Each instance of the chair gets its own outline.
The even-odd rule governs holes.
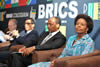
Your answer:
[[[19,49],[25,46],[23,45],[14,45],[10,47],[10,51],[14,52],[18,52]]]
[[[10,45],[10,41],[8,41],[0,43],[0,48],[2,48]]]
[[[85,54],[87,55],[75,56],[67,57],[56,59],[53,67],[100,67],[100,62],[99,64],[100,60],[100,51],[99,50],[95,50],[93,53]]]
[[[43,50],[35,51],[31,54],[33,54],[32,57],[32,63],[42,62],[51,61],[55,59],[60,55],[63,50],[65,46],[64,44],[62,47],[56,49],[48,50]]]
[[[100,51],[96,49],[95,50],[93,53],[85,54],[87,55],[75,56],[67,57],[56,59],[59,55],[60,57],[60,55],[64,48],[64,45],[63,47],[56,49],[51,50],[37,51],[33,52],[32,61],[32,63],[43,62],[51,61],[55,59],[55,62],[53,67],[100,67]]]

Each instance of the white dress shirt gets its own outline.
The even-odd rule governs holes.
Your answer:
[[[5,34],[1,31],[0,32],[0,41],[5,42],[6,42],[6,39],[4,37]]]
[[[55,35],[60,31],[58,30],[56,31],[51,33],[51,32],[47,35],[41,43],[40,45],[44,44],[46,42]]]

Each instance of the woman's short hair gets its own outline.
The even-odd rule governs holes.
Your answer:
[[[85,14],[81,14],[77,15],[77,17],[75,19],[74,23],[76,26],[76,22],[81,18],[84,19],[87,23],[88,30],[87,33],[90,33],[92,31],[93,27],[93,20],[90,18],[91,17]]]

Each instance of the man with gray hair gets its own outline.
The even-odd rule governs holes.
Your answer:
[[[8,31],[7,31],[5,36],[4,36],[7,41],[10,41],[14,40],[13,33],[14,32],[17,30],[17,20],[15,19],[10,19],[8,22]]]
[[[9,19],[8,23],[8,27],[5,32],[6,34],[3,35],[3,37],[5,41],[2,42],[4,43],[0,43],[0,50],[4,50],[9,48],[6,46],[9,46],[12,41],[13,43],[13,41],[16,36],[13,35],[13,31],[14,33],[17,29],[17,20],[13,18],[11,19]]]
[[[25,30],[24,30],[20,33],[19,34],[18,30],[15,30],[12,34],[13,36],[17,36],[16,37],[13,41],[8,47],[8,49],[7,49],[0,51],[0,61],[4,61],[4,60],[8,59],[9,54],[12,53],[9,49],[11,49],[9,48],[14,46],[17,48],[17,45],[20,45],[24,47],[25,48],[27,48],[33,45],[36,45],[38,40],[38,33],[35,29],[34,31],[35,24],[34,20],[32,18],[28,18],[26,19],[25,20],[25,25],[24,23]]]

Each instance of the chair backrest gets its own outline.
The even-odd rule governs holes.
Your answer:
[[[95,50],[93,53],[85,54],[87,55],[76,56],[72,56],[68,57],[60,58],[60,60],[65,60],[63,61],[69,60],[73,60],[81,58],[89,57],[93,56],[97,56],[100,55],[100,51],[96,49]],[[58,60],[59,60],[59,59],[58,58]]]
[[[100,50],[95,49],[95,51],[93,53],[90,53],[85,55],[81,55],[81,56],[71,56],[71,57],[64,57],[64,58],[60,58],[55,60],[55,64],[54,64],[54,67],[60,67],[61,66],[61,67],[81,67],[80,65],[81,65],[81,61],[83,65],[84,61],[86,62],[88,60],[88,57],[90,60],[93,61],[93,59],[90,58],[95,57],[97,59],[98,56],[100,58]],[[75,66],[74,64],[79,64],[79,66],[77,65]],[[82,67],[85,67],[85,66],[82,66]],[[72,63],[73,65],[71,65]],[[80,61],[80,64],[79,64]],[[82,60],[82,59],[84,59]],[[87,58],[87,59],[86,58]],[[86,59],[86,60],[85,60]],[[76,60],[77,60],[77,61]],[[84,60],[84,61],[83,60]],[[99,61],[99,60],[98,60]],[[90,62],[91,63],[91,62]],[[90,64],[91,65],[91,64]],[[62,65],[62,66],[61,65]],[[100,65],[99,66],[100,66]],[[88,66],[87,66],[88,67]],[[91,66],[90,66],[91,67]],[[93,66],[92,66],[93,67]],[[96,67],[97,67],[97,66]]]

